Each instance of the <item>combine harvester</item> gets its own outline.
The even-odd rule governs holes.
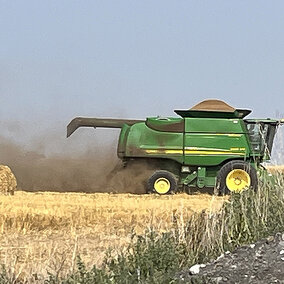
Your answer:
[[[256,190],[258,186],[259,172],[265,173],[261,164],[269,160],[277,127],[284,122],[284,120],[264,119],[244,119],[252,110],[234,108],[222,101],[216,100],[206,100],[187,110],[174,110],[181,117],[151,117],[144,120],[132,120],[89,118],[76,117],[70,122],[67,128],[67,138],[79,127],[86,127],[121,128],[117,153],[126,168],[138,163],[146,169],[152,171],[146,181],[146,191],[161,194],[167,194],[177,191],[180,186],[187,186],[191,188],[215,188],[216,194],[226,194],[232,192],[240,192],[249,188]]]

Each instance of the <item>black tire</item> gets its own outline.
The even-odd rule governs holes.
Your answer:
[[[257,190],[258,186],[258,182],[257,173],[254,167],[252,167],[249,163],[239,160],[234,160],[236,161],[231,161],[222,166],[222,167],[218,173],[217,178],[215,192],[218,195],[223,195],[231,193],[233,191],[228,188],[226,180],[229,174],[234,170],[235,170],[239,169],[244,171],[249,175],[250,179],[250,184],[249,188],[255,191]]]
[[[178,185],[176,177],[171,172],[163,170],[156,170],[148,180],[147,183],[147,192],[150,193],[158,193],[156,194],[164,195],[174,193],[177,189]],[[159,180],[167,186],[162,190],[157,190],[157,183],[159,183]]]

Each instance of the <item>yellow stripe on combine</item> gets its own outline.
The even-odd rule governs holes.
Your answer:
[[[185,150],[186,155],[187,154],[202,155],[239,155],[243,156],[246,154],[244,153],[237,152],[221,151],[197,151]]]
[[[238,134],[224,133],[213,133],[215,134],[211,133],[213,134],[206,134],[209,135],[214,135],[221,136],[236,137],[241,137],[242,135],[243,134]]]
[[[191,135],[206,136],[221,136],[236,137],[240,137],[245,134],[226,133],[188,133]]]
[[[228,134],[229,137],[241,137],[243,135],[241,134]]]
[[[178,154],[182,155],[183,153],[188,154],[199,155],[236,155],[245,156],[245,153],[238,152],[222,151],[213,151],[195,150],[186,150],[183,152],[183,150],[175,150],[165,149],[161,150],[157,149],[157,150],[150,149],[146,149],[145,152],[149,154]]]
[[[159,153],[164,154],[183,154],[183,150],[156,150],[146,149],[146,151],[145,149],[146,153],[151,154],[161,154]]]

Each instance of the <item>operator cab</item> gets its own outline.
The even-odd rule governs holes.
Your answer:
[[[277,126],[279,125],[279,121],[270,119],[263,120],[255,119],[249,119],[245,120],[246,127],[248,131],[249,138],[251,142],[251,146],[254,153],[263,157],[265,156],[268,159],[270,159],[274,139],[276,132]]]

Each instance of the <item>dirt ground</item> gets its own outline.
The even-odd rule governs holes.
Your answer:
[[[183,283],[217,283],[221,284],[226,283],[253,283],[257,284],[278,283],[284,283],[284,234],[278,233],[274,237],[270,237],[264,240],[258,241],[257,243],[237,248],[233,253],[227,252],[225,255],[221,256],[215,261],[211,263],[203,265],[196,265],[190,269],[181,273],[177,278]],[[203,282],[190,282],[198,279]]]

